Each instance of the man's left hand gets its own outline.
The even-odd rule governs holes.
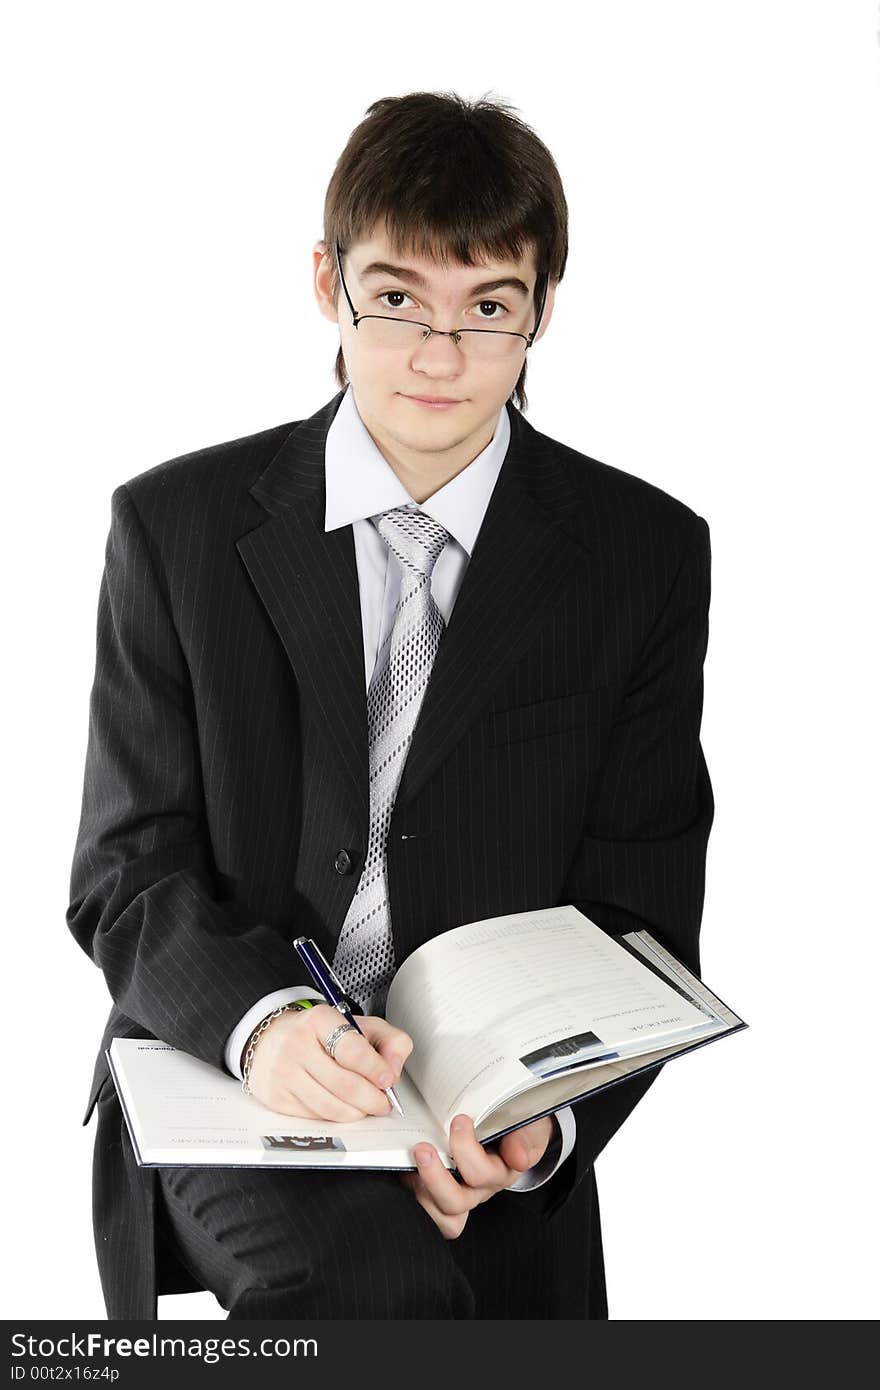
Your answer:
[[[420,1143],[413,1150],[419,1171],[401,1174],[401,1182],[410,1189],[447,1239],[456,1239],[463,1231],[470,1210],[516,1182],[519,1176],[540,1161],[553,1135],[553,1122],[550,1116],[545,1116],[504,1136],[495,1151],[486,1150],[476,1139],[473,1124],[469,1117],[459,1114],[452,1122],[450,1137],[450,1154],[460,1174],[457,1179],[441,1162],[435,1149],[430,1144]]]

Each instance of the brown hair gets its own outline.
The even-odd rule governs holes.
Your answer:
[[[451,259],[467,267],[488,258],[520,260],[533,247],[538,278],[546,272],[554,283],[563,277],[568,251],[568,209],[558,169],[549,150],[508,104],[482,99],[472,103],[451,92],[415,92],[400,97],[379,99],[367,108],[366,118],[355,128],[337,162],[325,195],[324,236],[331,269],[330,288],[334,300],[339,294],[334,248],[337,241],[344,251],[382,221],[396,250],[434,260],[446,268]],[[519,410],[527,409],[525,361],[511,398]],[[335,376],[341,388],[349,383],[341,346],[336,359]]]

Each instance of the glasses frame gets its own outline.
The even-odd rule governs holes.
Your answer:
[[[462,333],[488,333],[519,337],[525,341],[527,351],[534,341],[539,329],[544,310],[549,282],[549,272],[545,272],[535,283],[541,285],[540,303],[534,328],[528,335],[507,330],[493,329],[461,329],[445,331],[435,329],[429,324],[414,320],[404,320],[427,330],[423,342],[427,341],[430,336],[450,336],[459,347]],[[338,241],[335,245],[336,261],[341,284],[351,312],[353,325],[356,329],[362,320],[371,318],[402,322],[390,315],[360,314],[355,308],[346,284],[342,268],[343,251]]]

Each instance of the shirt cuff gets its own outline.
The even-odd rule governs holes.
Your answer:
[[[573,1150],[576,1137],[576,1122],[570,1107],[566,1107],[551,1116],[556,1122],[553,1136],[544,1154],[536,1165],[522,1173],[515,1183],[505,1190],[513,1192],[524,1192],[533,1190],[542,1185],[550,1179]]]
[[[225,1052],[225,1062],[228,1070],[241,1081],[243,1079],[240,1063],[242,1054],[252,1033],[263,1019],[273,1012],[280,1005],[302,999],[312,999],[318,1002],[326,1002],[325,996],[307,985],[280,989],[263,997],[249,1010],[234,1029],[227,1042]]]

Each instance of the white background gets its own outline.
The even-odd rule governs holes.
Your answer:
[[[69,871],[79,815],[98,592],[113,487],[168,457],[311,414],[332,396],[336,332],[313,303],[310,261],[333,163],[372,100],[421,88],[510,101],[554,152],[569,198],[571,249],[551,329],[530,358],[528,418],[537,429],[679,496],[710,522],[714,579],[702,739],[716,795],[702,938],[704,976],[752,1027],[668,1068],[598,1162],[612,1319],[850,1319],[876,1316],[876,1148],[868,1132],[876,1104],[877,976],[877,701],[875,604],[878,347],[878,9],[856,0],[610,0],[598,3],[351,7],[260,3],[32,3],[6,10],[2,80],[5,137],[4,385],[9,391],[4,477],[5,815],[5,1247],[16,1276],[3,1308],[6,1318],[104,1318],[91,1234],[90,1173],[93,1130],[79,1126],[109,999],[102,978],[65,927]],[[225,1316],[211,1295],[161,1299],[160,1317]]]

